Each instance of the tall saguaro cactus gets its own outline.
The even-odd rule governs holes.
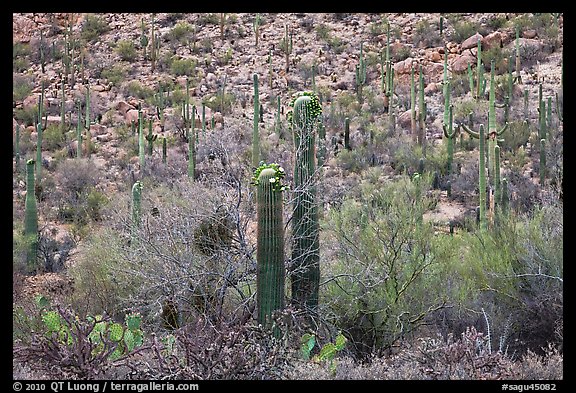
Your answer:
[[[292,299],[296,306],[301,307],[309,312],[316,310],[318,303],[319,282],[320,278],[319,253],[319,225],[318,220],[317,193],[314,176],[316,170],[315,155],[315,141],[317,124],[321,119],[321,107],[317,96],[311,92],[304,92],[293,102],[292,126],[296,153],[294,173],[294,209],[292,221],[293,239],[291,276],[292,282]]]
[[[452,171],[453,154],[454,146],[454,140],[459,130],[460,125],[458,125],[458,128],[453,130],[453,105],[449,105],[448,112],[448,123],[442,123],[443,132],[447,142],[447,151],[448,155],[447,162],[447,172],[449,176]]]
[[[20,126],[18,123],[16,126],[15,149],[15,163],[16,171],[18,171],[20,166],[20,149],[19,145],[20,137]]]
[[[485,230],[487,226],[486,217],[486,176],[485,153],[485,139],[484,128],[483,124],[480,124],[479,131],[479,204],[480,208],[479,212],[480,216],[480,229]]]
[[[143,186],[141,181],[136,181],[132,188],[132,201],[131,234],[131,244],[134,245],[137,240],[137,232],[140,226],[141,220],[141,202]]]
[[[27,190],[25,200],[25,217],[24,230],[25,238],[28,247],[26,256],[27,264],[29,272],[33,272],[36,267],[37,261],[38,231],[38,217],[35,190],[34,166],[35,162],[31,158],[26,164],[27,179],[26,186]]]
[[[144,140],[145,140],[143,129],[143,121],[141,107],[139,104],[138,113],[138,137],[139,159],[140,167],[142,170],[145,166],[145,144]]]
[[[507,122],[501,129],[497,129],[496,122],[494,80],[494,63],[492,60],[491,67],[490,89],[489,98],[488,128],[488,134],[486,137],[488,141],[488,167],[490,176],[493,176],[495,169],[494,165],[495,161],[495,148],[500,140],[497,138],[507,130],[509,124]],[[479,133],[475,132],[469,128],[466,124],[462,124],[463,129],[471,136],[477,139],[480,138]]]
[[[257,188],[257,298],[258,322],[268,328],[272,325],[272,313],[284,307],[285,278],[284,249],[283,200],[282,191],[286,188],[281,185],[281,180],[284,175],[284,170],[276,164],[269,164],[257,168],[254,177]],[[274,334],[279,337],[279,330],[275,329]]]
[[[425,127],[426,113],[426,104],[424,98],[424,80],[423,76],[422,65],[420,65],[419,72],[419,110],[418,117],[419,121],[418,140],[418,144],[422,147],[424,156],[425,155],[426,135]]]
[[[254,110],[253,125],[252,148],[252,165],[255,169],[259,166],[260,158],[259,129],[259,113],[260,107],[259,92],[258,88],[259,88],[258,74],[253,75],[254,83]]]

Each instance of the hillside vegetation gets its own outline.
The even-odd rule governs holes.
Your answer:
[[[23,379],[563,379],[563,17],[562,13],[450,14],[261,13],[53,14],[13,14],[13,376]]]

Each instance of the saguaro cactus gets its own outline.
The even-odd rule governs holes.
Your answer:
[[[494,79],[494,63],[492,60],[491,67],[491,77],[490,84],[489,103],[488,126],[488,165],[490,177],[491,175],[492,177],[495,170],[494,165],[494,149],[497,145],[498,141],[504,141],[497,138],[506,131],[508,127],[508,123],[506,123],[499,131],[496,125],[495,102]],[[471,136],[477,139],[480,137],[479,133],[472,131],[466,124],[462,124],[463,129]]]
[[[27,249],[26,259],[29,272],[33,272],[36,268],[37,260],[38,232],[38,218],[35,191],[34,164],[36,163],[31,158],[26,164],[27,179],[26,186],[27,190],[25,200],[25,212],[24,233],[28,248]]]
[[[422,65],[420,65],[419,72],[419,110],[418,117],[419,121],[418,140],[418,144],[423,148],[423,154],[425,154],[426,136],[425,126],[426,114],[426,104],[424,98],[424,80],[423,76]]]
[[[363,42],[360,45],[360,50],[359,63],[356,67],[355,73],[355,79],[357,91],[358,100],[361,104],[363,102],[363,98],[362,91],[363,86],[366,82],[366,64],[363,55]]]
[[[502,196],[501,188],[500,165],[500,148],[499,146],[495,146],[495,161],[494,184],[494,191],[495,203],[496,205],[500,205],[501,201],[501,194]]]
[[[139,158],[139,162],[142,170],[145,166],[145,143],[144,141],[145,139],[143,131],[143,121],[141,107],[139,104],[138,113],[138,136]]]
[[[136,181],[132,188],[132,215],[131,238],[131,244],[134,245],[137,240],[137,232],[140,226],[141,220],[141,204],[142,192],[143,186],[141,181]]]
[[[188,142],[189,146],[188,151],[189,156],[188,159],[188,176],[193,182],[195,178],[196,158],[196,139],[195,126],[196,108],[194,105],[192,108],[192,116],[190,125],[191,127],[190,131],[188,134]]]
[[[446,139],[448,156],[447,161],[447,172],[450,176],[452,169],[453,156],[454,144],[454,139],[455,139],[460,127],[460,125],[455,129],[453,131],[453,105],[449,105],[448,112],[448,124],[443,123],[442,126],[444,135]]]
[[[486,228],[486,177],[485,154],[485,142],[484,128],[483,124],[480,124],[479,131],[479,202],[480,228],[484,231]]]
[[[288,25],[286,25],[285,28],[285,35],[280,44],[281,50],[284,52],[285,56],[286,66],[285,68],[286,72],[289,72],[289,56],[292,52],[293,46],[293,33],[291,29],[289,33]]]
[[[166,137],[163,137],[162,142],[162,161],[165,165],[167,161],[167,142]]]
[[[16,126],[15,149],[15,164],[16,170],[17,172],[20,166],[20,150],[19,146],[20,136],[20,126],[18,123]]]
[[[157,138],[157,134],[153,134],[153,119],[149,119],[149,129],[148,134],[144,138],[148,141],[147,150],[149,156],[152,156],[153,152],[153,143]]]
[[[272,323],[271,316],[277,310],[281,310],[284,306],[285,277],[284,250],[283,201],[282,193],[285,188],[280,182],[284,175],[284,170],[276,164],[270,164],[257,167],[254,177],[254,183],[257,187],[257,298],[258,322],[269,329]],[[274,333],[278,337],[280,331],[276,328]]]
[[[82,122],[81,105],[79,101],[78,100],[77,109],[78,113],[77,118],[77,126],[76,130],[77,136],[77,147],[76,156],[79,160],[82,156]]]
[[[292,269],[291,273],[292,283],[292,299],[296,306],[301,307],[309,311],[314,311],[317,307],[320,275],[319,258],[319,235],[318,212],[315,182],[313,178],[316,169],[315,156],[315,135],[317,123],[321,118],[321,108],[317,96],[311,92],[304,92],[293,103],[292,125],[296,154],[294,174],[294,211],[292,221],[293,227]]]
[[[39,122],[37,125],[37,142],[36,163],[36,176],[38,180],[39,182],[41,177],[42,161],[42,139],[43,133],[42,126]]]
[[[543,186],[545,182],[546,172],[546,139],[542,138],[540,140],[540,154],[539,171],[539,175],[540,185]]]
[[[350,150],[351,150],[350,141],[350,120],[347,116],[345,119],[344,139],[344,145],[345,149]]]
[[[253,77],[254,91],[254,109],[253,126],[252,149],[252,165],[255,169],[259,166],[260,158],[259,132],[259,112],[260,108],[259,93],[259,86],[258,75],[254,73]]]
[[[413,139],[416,143],[417,139],[417,135],[416,116],[416,100],[414,76],[414,69],[412,65],[411,70],[411,81],[410,88],[411,96],[410,94],[411,100],[411,131],[413,138]]]

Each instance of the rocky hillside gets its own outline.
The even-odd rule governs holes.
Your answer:
[[[252,138],[254,126],[254,79],[258,76],[260,159],[289,169],[294,167],[293,146],[287,119],[295,95],[302,91],[316,91],[322,106],[327,152],[323,165],[320,199],[326,211],[337,210],[346,198],[359,196],[368,181],[380,186],[425,172],[437,180],[427,194],[433,199],[423,218],[434,223],[437,232],[446,233],[454,226],[465,228],[474,217],[478,200],[478,142],[463,132],[455,143],[453,171],[446,170],[447,153],[443,125],[445,112],[444,81],[449,78],[454,127],[488,125],[490,74],[493,65],[497,126],[510,123],[502,147],[502,170],[509,182],[511,203],[518,212],[528,212],[533,204],[547,199],[551,190],[562,192],[562,136],[563,14],[469,13],[434,14],[416,13],[367,14],[347,13],[207,13],[107,14],[13,13],[13,186],[15,293],[23,299],[46,293],[67,300],[82,283],[68,273],[70,267],[92,256],[83,244],[96,229],[115,225],[103,218],[106,206],[128,204],[134,182],[145,179],[154,187],[178,188],[171,181],[186,178],[189,172],[189,139],[183,116],[187,93],[195,114],[196,150],[193,198],[203,199],[202,185],[239,184],[238,189],[248,190],[252,174]],[[22,233],[26,192],[26,161],[41,155],[42,177],[36,180],[42,265],[35,274],[25,274]],[[556,130],[546,152],[546,188],[540,180],[540,96],[547,106],[548,128]],[[246,254],[252,254],[256,240],[254,210],[249,199],[240,215],[247,225],[240,241]],[[411,104],[411,75],[417,94],[424,93],[424,144],[419,144],[412,128],[412,115],[420,116],[419,96]],[[143,168],[138,143],[138,115],[142,116],[147,143],[146,164]],[[487,84],[480,97],[474,97],[478,62],[478,42],[481,46],[482,72]],[[393,71],[393,95],[386,96],[386,57],[388,51]],[[40,96],[43,130],[41,152],[37,153],[37,125]],[[326,262],[338,259],[337,250],[327,247],[320,252]],[[211,214],[214,197],[206,195],[206,207],[198,207],[199,214]],[[288,169],[286,182],[292,183],[293,170]],[[349,135],[345,133],[345,118],[349,119]],[[357,76],[365,64],[365,78]]]

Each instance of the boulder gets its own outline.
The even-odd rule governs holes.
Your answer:
[[[485,36],[482,40],[482,49],[488,49],[499,46],[502,46],[502,35],[499,31],[495,31]]]
[[[472,48],[478,45],[477,44],[478,39],[483,40],[483,36],[479,33],[477,33],[472,36],[464,40],[461,45],[461,50],[464,50]]]
[[[474,65],[476,61],[476,58],[471,55],[465,54],[464,55],[460,55],[456,57],[456,58],[451,64],[451,71],[457,74],[461,74],[467,72],[468,63],[469,64]]]

